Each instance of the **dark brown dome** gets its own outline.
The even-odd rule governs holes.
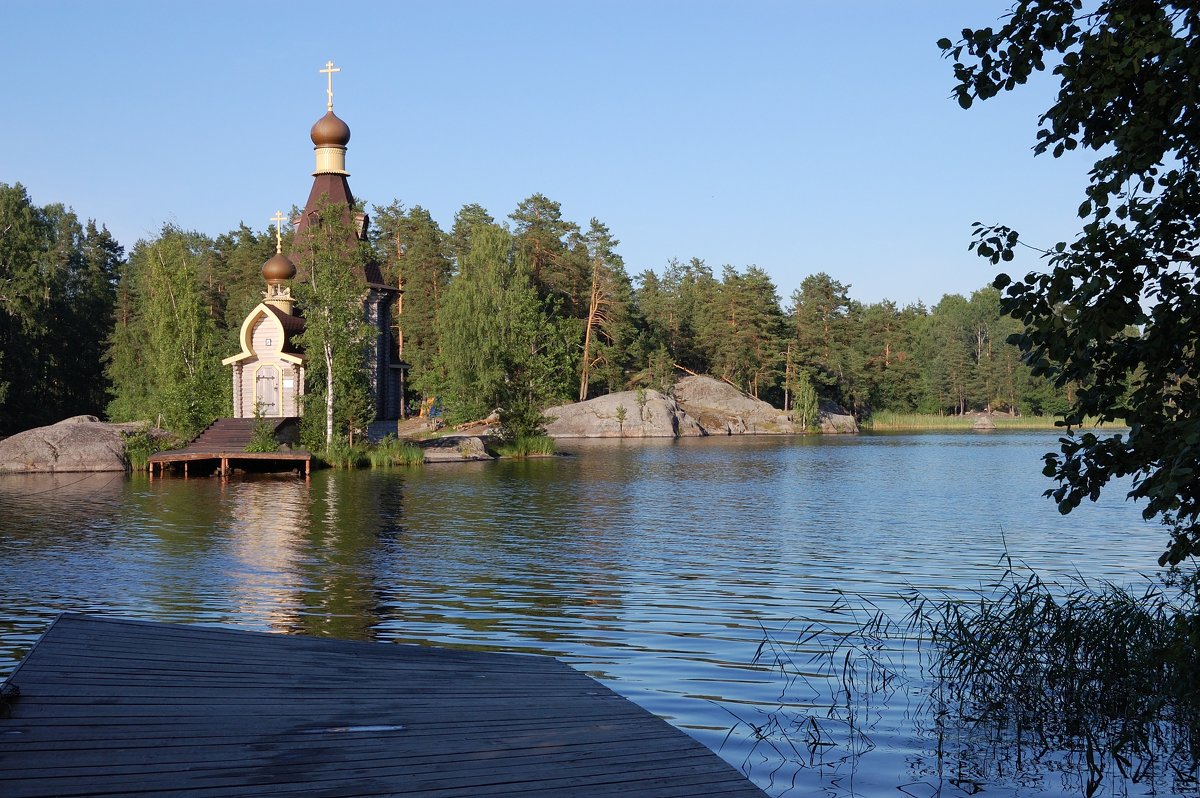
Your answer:
[[[292,279],[296,274],[296,268],[289,258],[281,253],[276,253],[262,266],[262,277],[269,282],[279,282]]]
[[[349,142],[351,135],[348,125],[331,111],[330,111],[313,125],[310,135],[315,146],[320,147],[330,146],[345,147]]]

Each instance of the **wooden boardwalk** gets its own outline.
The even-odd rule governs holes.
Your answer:
[[[384,644],[359,643],[69,615],[59,617],[9,679],[21,692],[8,719],[0,718],[0,795],[9,798],[104,795],[203,798],[254,796],[281,798],[325,796],[541,796],[686,796],[761,797],[765,794],[704,746],[588,677],[551,658]]]

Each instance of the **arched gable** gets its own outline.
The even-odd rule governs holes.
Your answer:
[[[276,356],[282,361],[295,364],[304,364],[304,355],[286,351],[289,333],[275,311],[265,303],[260,303],[247,316],[240,327],[239,338],[241,352],[222,361],[222,365],[230,365],[259,357],[254,347],[254,333],[259,324],[269,325],[271,336],[276,336],[280,343]]]

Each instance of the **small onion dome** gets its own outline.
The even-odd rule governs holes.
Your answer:
[[[331,111],[330,111],[313,125],[310,133],[311,139],[316,147],[346,147],[351,137],[351,133],[348,125]]]
[[[264,263],[262,270],[262,277],[268,282],[280,282],[292,279],[296,274],[296,267],[289,258],[281,253],[277,253]]]

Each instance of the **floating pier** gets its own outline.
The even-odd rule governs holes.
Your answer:
[[[607,796],[763,798],[765,794],[703,745],[585,675],[550,657],[488,653],[394,644],[361,643],[64,614],[57,619],[6,683],[20,689],[7,718],[0,714],[0,795],[10,798],[105,795],[206,798],[264,796],[271,798],[382,796],[445,798],[452,796]]]

